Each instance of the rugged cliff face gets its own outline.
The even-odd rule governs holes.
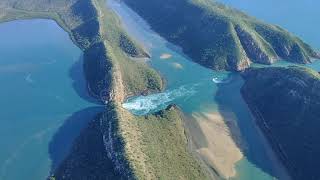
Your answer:
[[[320,114],[320,77],[319,73],[309,69],[298,67],[290,67],[286,68],[273,68],[251,69],[242,74],[246,82],[241,90],[244,98],[248,104],[253,114],[256,118],[258,124],[264,131],[280,158],[284,163],[293,179],[299,180],[304,179],[316,180],[320,178],[320,174],[317,165],[320,159],[320,147],[319,143],[320,129],[320,124],[319,120]]]
[[[89,90],[94,97],[103,102],[109,102],[106,106],[106,110],[99,115],[79,137],[75,143],[72,152],[64,162],[57,170],[53,169],[53,173],[59,179],[94,179],[106,179],[114,177],[121,177],[128,180],[133,175],[130,173],[131,169],[125,156],[125,150],[123,146],[121,131],[117,128],[119,124],[118,117],[118,112],[115,104],[119,105],[127,94],[135,94],[146,90],[153,91],[159,91],[162,87],[161,77],[152,69],[145,64],[132,61],[129,57],[144,57],[149,56],[143,50],[132,41],[121,27],[118,18],[111,12],[106,10],[105,5],[105,1],[86,0],[6,0],[0,2],[0,12],[1,10],[0,22],[9,21],[19,19],[44,18],[54,19],[58,24],[68,32],[71,38],[76,45],[83,50],[85,75],[87,80]],[[115,91],[116,87],[122,85],[125,87],[119,91]],[[135,87],[129,83],[133,78]]]
[[[155,30],[168,40],[182,47],[185,53],[189,55],[194,61],[209,68],[216,69],[237,70],[242,70],[248,67],[250,62],[254,62],[266,64],[272,63],[278,59],[282,59],[298,63],[309,63],[313,57],[320,58],[320,56],[309,46],[296,37],[280,27],[266,24],[241,12],[211,0],[165,0],[161,1],[155,0],[124,0],[128,5],[140,14],[143,18],[147,20],[154,30]]]
[[[104,112],[97,115],[95,119],[90,122],[87,128],[85,128],[73,144],[71,151],[64,161],[60,164],[58,168],[53,171],[51,178],[59,179],[74,180],[84,179],[85,180],[96,179],[100,180],[107,179],[134,179],[134,177],[128,162],[125,157],[124,146],[123,140],[119,134],[118,124],[116,114],[113,108],[108,107]]]
[[[184,131],[184,127],[178,110],[169,109],[161,112],[162,115],[151,115],[147,117],[138,117],[134,116],[122,108],[120,103],[129,95],[163,90],[161,77],[157,72],[144,63],[133,61],[130,57],[145,57],[150,56],[129,37],[120,25],[120,21],[113,12],[105,7],[105,0],[2,0],[0,4],[0,22],[18,19],[39,18],[46,18],[53,19],[68,32],[72,40],[84,51],[84,68],[89,90],[94,97],[101,101],[105,102],[105,111],[98,115],[79,136],[73,144],[70,154],[56,169],[52,169],[52,176],[48,179],[136,179],[149,179],[153,177],[159,178],[171,176],[176,178],[188,175],[192,177],[206,177],[200,166],[187,149],[187,143]],[[161,143],[152,142],[148,138],[161,139],[164,135],[171,140],[168,147],[163,148]],[[170,131],[171,134],[162,133],[152,134],[154,128],[147,118],[152,118],[153,122],[164,130]],[[166,155],[154,153],[153,143],[159,146],[156,150]],[[171,167],[172,174],[167,173],[167,167]],[[165,166],[169,163],[169,159],[175,162],[169,166]],[[141,137],[144,132],[149,137]],[[142,129],[138,124],[144,125]],[[156,162],[152,159],[156,157]]]
[[[53,19],[63,28],[67,31],[75,44],[84,51],[85,71],[89,89],[92,95],[103,101],[109,101],[112,95],[111,85],[114,68],[114,64],[113,60],[110,56],[110,54],[118,49],[132,57],[148,57],[148,54],[142,50],[139,46],[135,44],[121,28],[119,24],[119,20],[110,12],[104,11],[104,1],[96,0],[28,0],[24,1],[20,0],[6,0],[0,2],[0,6],[2,14],[0,18],[0,22],[18,19],[39,18],[48,18]],[[136,72],[137,76],[144,76],[140,74],[145,70],[151,71],[147,66],[144,66],[141,71],[137,70]],[[127,57],[123,57],[123,59],[130,59]],[[137,65],[134,68],[142,65]]]

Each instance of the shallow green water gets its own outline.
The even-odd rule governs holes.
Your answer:
[[[0,180],[19,180],[23,179],[38,180],[43,180],[49,175],[51,170],[58,165],[68,152],[74,138],[78,136],[80,131],[88,122],[100,109],[94,107],[93,99],[90,99],[86,91],[82,68],[82,54],[79,48],[74,45],[67,34],[54,22],[50,20],[27,20],[23,21],[16,21],[0,24],[0,82],[1,86],[0,93],[0,119],[1,123],[0,130]]]
[[[137,115],[143,115],[160,110],[173,103],[178,105],[186,115],[199,112],[219,112],[227,111],[235,114],[237,123],[240,129],[245,146],[244,151],[245,158],[244,158],[236,164],[237,175],[234,179],[240,180],[287,179],[286,173],[281,169],[268,145],[262,137],[260,132],[256,127],[247,107],[240,94],[240,89],[243,83],[243,79],[236,73],[222,72],[212,71],[192,62],[176,47],[169,43],[151,30],[147,23],[131,10],[123,3],[117,3],[113,1],[109,1],[108,5],[118,14],[122,21],[124,26],[133,37],[139,42],[144,44],[149,50],[152,55],[149,64],[161,73],[166,80],[167,86],[165,91],[161,93],[144,96],[133,97],[128,99],[122,106]],[[164,52],[172,55],[171,59],[161,59],[160,57]],[[283,65],[281,62],[276,65]]]

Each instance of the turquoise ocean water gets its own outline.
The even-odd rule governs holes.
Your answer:
[[[57,166],[67,154],[74,140],[79,134],[82,128],[85,127],[89,120],[100,111],[95,105],[86,92],[86,86],[82,68],[82,53],[79,48],[74,45],[67,34],[54,21],[48,20],[25,20],[19,21],[8,22],[0,24],[0,82],[1,86],[0,93],[0,119],[1,123],[0,130],[0,180],[19,180],[23,179],[38,180],[43,180],[49,175],[51,170]]]

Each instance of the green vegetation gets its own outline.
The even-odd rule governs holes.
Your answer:
[[[120,21],[112,11],[106,8],[104,0],[5,0],[0,2],[0,22],[22,19],[42,18],[53,19],[69,34],[74,43],[84,51],[84,67],[89,89],[92,95],[103,101],[107,101],[106,110],[96,117],[74,142],[71,152],[50,178],[61,179],[91,179],[136,178],[149,179],[144,177],[151,173],[153,177],[167,178],[172,177],[177,179],[181,177],[203,179],[204,175],[199,166],[187,150],[187,141],[184,133],[182,121],[177,110],[171,110],[160,112],[167,115],[159,115],[151,116],[146,119],[134,116],[121,108],[121,104],[125,97],[131,95],[159,91],[163,89],[162,79],[157,72],[149,67],[143,62],[134,61],[132,57],[138,58],[150,56],[143,49],[127,35],[120,25]],[[164,139],[158,146],[146,138]],[[139,134],[148,135],[143,139],[136,139]],[[146,161],[141,162],[138,156],[147,157]],[[157,130],[157,134],[152,134],[153,130]],[[135,142],[138,146],[130,146]],[[161,145],[171,145],[165,148]],[[161,127],[163,132],[156,128]],[[150,124],[147,120],[151,118]],[[169,132],[171,136],[164,132]],[[130,153],[136,151],[140,153]]]
[[[144,91],[149,88],[156,91],[162,89],[161,78],[157,73],[143,63],[133,62],[129,57],[147,57],[148,55],[143,49],[130,39],[120,25],[119,20],[115,14],[105,8],[105,1],[101,0],[39,0],[30,0],[26,1],[18,0],[6,0],[0,2],[1,15],[0,16],[0,22],[2,22],[19,19],[44,18],[53,19],[70,34],[72,39],[84,52],[86,76],[88,81],[90,91],[92,95],[98,98],[109,98],[106,94],[110,94],[112,89],[111,85],[115,64],[120,67],[122,73],[124,78],[128,83],[126,92],[135,94],[139,92]],[[134,77],[135,83],[131,81]],[[103,101],[109,100],[107,99],[100,99]],[[112,57],[108,54],[115,54]],[[104,45],[108,43],[108,48]],[[132,66],[128,68],[128,64]]]
[[[283,29],[279,27],[267,24],[248,16],[241,12],[211,0],[164,0],[160,1],[156,0],[124,0],[129,6],[149,22],[152,28],[168,40],[182,47],[185,53],[191,57],[196,62],[209,68],[218,69],[237,70],[241,70],[248,67],[251,61],[265,64],[269,64],[280,58],[286,60],[298,63],[309,63],[313,57],[320,58],[320,55],[314,51],[311,47],[303,42],[298,38]]]
[[[121,137],[118,133],[118,128],[117,113],[111,105],[106,108],[104,112],[97,115],[80,134],[75,141],[71,149],[69,154],[54,172],[54,177],[59,180],[78,180],[80,179],[87,180],[123,179],[133,179],[133,175],[124,154],[123,141]]]
[[[144,154],[144,163],[148,168],[144,173],[142,169],[138,169],[137,174],[138,179],[202,179],[200,180],[208,179],[207,175],[188,149],[188,144],[184,128],[184,123],[178,110],[174,107],[168,107],[168,108],[155,114],[141,117],[135,117],[130,121],[139,129],[140,135],[137,141],[140,141],[141,149]],[[141,161],[141,158],[137,158],[137,161]]]
[[[319,143],[320,129],[320,124],[319,120],[320,114],[320,77],[319,73],[307,68],[297,67],[279,67],[273,68],[250,69],[244,73],[245,83],[242,89],[242,93],[252,112],[256,118],[258,124],[264,131],[280,158],[284,163],[293,179],[298,180],[303,179],[316,180],[320,178],[320,173],[316,165],[320,159],[320,147]]]
[[[53,176],[51,176],[50,175],[49,180],[55,180],[57,179]]]

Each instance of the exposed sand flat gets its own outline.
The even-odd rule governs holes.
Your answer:
[[[172,55],[170,54],[165,53],[161,55],[160,58],[161,59],[168,59],[172,57]]]
[[[183,66],[181,64],[177,63],[172,63],[173,67],[177,69],[183,69]]]
[[[130,57],[131,60],[138,62],[146,62],[150,60],[150,58],[146,57]]]
[[[200,156],[203,161],[209,166],[215,169],[222,176],[226,178],[232,177],[236,175],[235,163],[242,159],[243,155],[240,149],[232,137],[231,132],[232,130],[233,136],[240,137],[240,132],[234,120],[232,114],[224,119],[221,114],[217,112],[209,113],[193,113],[192,116],[195,120],[195,122],[190,122],[186,123],[189,128],[190,135],[193,141],[195,146],[195,150]],[[205,140],[202,139],[205,138]]]

